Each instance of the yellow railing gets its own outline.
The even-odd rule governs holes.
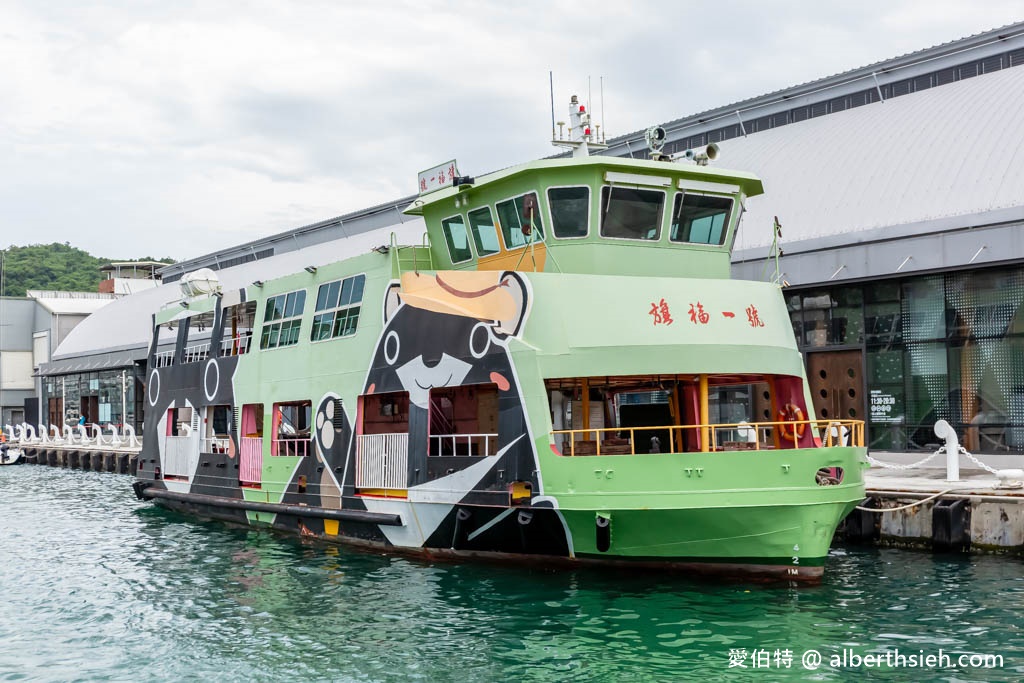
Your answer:
[[[696,430],[698,443],[702,446],[698,451],[751,450],[773,449],[785,444],[789,447],[800,447],[799,443],[808,431],[823,448],[842,446],[864,447],[864,420],[803,420],[789,421],[636,427],[618,427],[595,429],[555,430],[551,432],[562,455],[631,455],[654,452],[666,453],[683,452],[683,444],[687,430]],[[651,437],[641,450],[637,451],[637,435],[644,436],[668,431],[669,444],[653,443]],[[559,436],[566,437],[560,444]],[[608,439],[601,435],[612,435]]]

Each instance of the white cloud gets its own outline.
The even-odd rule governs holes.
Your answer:
[[[669,2],[454,2],[445,4],[264,0],[246,2],[56,1],[41,3],[26,0],[0,5],[0,94],[0,246],[64,240],[104,256],[167,255],[184,258],[412,193],[417,171],[454,156],[465,172],[477,174],[551,153],[547,70],[554,69],[558,118],[570,93],[587,96],[588,76],[599,113],[599,76],[604,76],[607,134],[623,133],[1019,20],[1015,3],[900,0],[833,7],[831,3]]]

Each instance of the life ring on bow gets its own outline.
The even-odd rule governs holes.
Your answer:
[[[783,424],[779,427],[782,438],[790,440],[795,444],[803,437],[806,429],[805,417],[800,407],[792,403],[786,403],[778,412],[778,421],[792,424]]]

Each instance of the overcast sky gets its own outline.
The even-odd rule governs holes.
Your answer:
[[[596,101],[600,76],[604,78],[605,122],[609,137],[1022,20],[1024,9],[1019,1],[866,0],[855,3],[713,0],[586,2],[357,2],[318,0],[0,0],[0,247],[65,241],[101,257],[190,257],[414,193],[418,171],[455,157],[463,173],[479,174],[551,154],[548,71],[553,70],[557,113],[561,119],[569,94],[585,95],[590,75]]]

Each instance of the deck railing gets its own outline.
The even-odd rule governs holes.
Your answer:
[[[173,361],[174,353],[173,349],[168,351],[161,352],[154,354],[154,367],[156,368],[169,367]]]
[[[435,456],[449,455],[456,456],[488,456],[496,452],[497,446],[498,434],[456,434],[430,435],[429,456]]]
[[[207,359],[209,355],[210,343],[206,342],[189,346],[184,349],[184,363],[190,363],[203,361]]]
[[[221,345],[221,356],[241,355],[249,352],[252,338],[252,332],[250,331],[234,337],[229,337],[222,340]]]
[[[201,442],[201,452],[206,453],[228,453],[230,450],[230,437],[204,437]]]
[[[262,476],[263,442],[262,437],[240,437],[240,457],[239,478],[241,485],[260,485]]]
[[[356,478],[355,485],[357,489],[378,489],[405,490],[408,486],[408,433],[390,433],[385,434],[359,435],[357,443]]]
[[[698,441],[702,435],[707,435],[708,451],[774,449],[776,443],[801,447],[800,442],[806,439],[808,432],[816,447],[827,448],[841,446],[864,447],[864,420],[804,420],[745,423],[732,423],[697,425],[677,425],[642,427],[616,427],[596,429],[554,430],[555,444],[566,456],[589,455],[626,455],[679,452],[673,445],[685,439],[687,433],[696,433]],[[652,443],[652,436],[669,433],[669,443]]]
[[[271,443],[271,456],[295,456],[306,457],[311,451],[311,438],[292,438],[290,439],[273,439]]]

